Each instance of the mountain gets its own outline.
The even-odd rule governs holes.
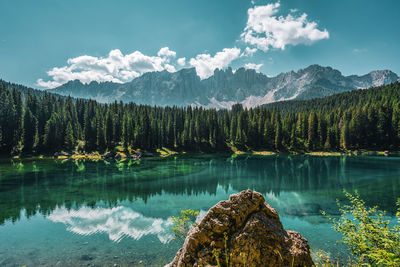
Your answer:
[[[107,82],[102,83],[94,82],[83,84],[79,80],[71,81],[57,88],[49,90],[50,92],[82,98],[93,99],[104,103],[116,101],[133,102],[141,104],[157,105],[161,106],[172,105],[182,106],[189,105],[220,108],[229,108],[235,103],[240,102],[246,107],[252,107],[284,100],[301,99],[309,99],[328,96],[334,94],[354,90],[389,84],[399,80],[399,76],[389,70],[377,70],[362,76],[353,75],[349,76],[343,76],[340,71],[332,68],[316,65],[312,65],[307,68],[280,74],[273,78],[250,69],[240,68],[234,71],[230,67],[224,70],[216,69],[211,77],[202,80],[198,77],[195,68],[183,69],[173,73],[166,71],[146,73],[130,82],[122,84]]]

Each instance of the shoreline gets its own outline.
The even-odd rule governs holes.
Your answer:
[[[140,151],[132,153],[120,152],[113,153],[109,152],[102,154],[98,152],[75,154],[71,154],[64,152],[58,152],[52,155],[51,154],[47,155],[46,154],[40,155],[25,155],[5,156],[1,156],[0,159],[33,159],[37,160],[44,159],[54,159],[65,160],[69,159],[78,160],[91,160],[95,161],[99,160],[112,159],[119,161],[130,159],[138,160],[142,158],[162,158],[181,155],[191,155],[213,154],[222,153],[231,154],[232,156],[247,155],[265,156],[286,155],[298,155],[321,156],[396,156],[400,156],[400,151],[371,151],[367,150],[347,151],[316,151],[310,152],[288,151],[269,151],[257,150],[245,151],[237,150],[229,152],[228,151],[200,152],[185,152],[187,151],[178,152],[163,148],[164,149],[158,149],[154,152]]]

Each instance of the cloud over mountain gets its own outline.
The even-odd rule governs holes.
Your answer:
[[[147,72],[161,71],[166,70],[170,72],[175,72],[177,67],[182,67],[186,65],[186,57],[176,59],[176,52],[171,50],[167,47],[163,47],[158,51],[157,56],[149,56],[145,55],[139,51],[124,55],[120,50],[116,49],[110,51],[107,57],[96,57],[85,55],[74,58],[68,59],[67,66],[59,67],[55,67],[46,73],[52,79],[47,81],[40,79],[37,80],[37,85],[41,87],[49,89],[54,88],[73,80],[79,80],[83,83],[87,84],[93,81],[104,82],[125,83]],[[239,57],[241,50],[235,47],[233,48],[226,48],[212,56],[209,54],[200,54],[195,57],[190,59],[189,64],[195,68],[199,77],[203,79],[210,77],[215,69],[227,67],[231,62]]]
[[[117,83],[123,83],[131,80],[146,72],[166,70],[172,72],[176,71],[175,67],[169,62],[176,57],[176,52],[171,50],[167,47],[163,47],[158,51],[157,56],[149,56],[145,55],[139,51],[124,55],[119,49],[111,50],[107,57],[96,57],[85,55],[74,58],[68,59],[67,66],[59,67],[55,67],[46,73],[52,78],[48,82],[41,79],[37,79],[37,85],[46,88],[54,88],[72,80],[79,80],[84,83],[90,83],[91,81],[104,82],[109,81]]]
[[[233,48],[224,48],[222,52],[217,52],[213,57],[209,54],[200,54],[195,57],[190,59],[190,65],[196,68],[197,73],[200,78],[203,79],[210,77],[213,73],[216,68],[221,69],[229,65],[233,60],[237,59],[240,55],[240,49],[235,47]]]
[[[248,63],[244,65],[244,68],[247,69],[253,69],[257,71],[259,71],[259,69],[264,65],[262,64]]]

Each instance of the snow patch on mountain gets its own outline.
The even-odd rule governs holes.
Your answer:
[[[232,105],[236,104],[238,102],[232,101],[219,101],[214,97],[213,97],[209,99],[209,103],[207,105],[203,105],[198,102],[197,102],[191,105],[193,106],[202,107],[208,108],[223,109],[231,109]]]

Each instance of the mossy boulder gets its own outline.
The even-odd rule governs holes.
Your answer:
[[[218,266],[217,257],[221,266],[225,266],[228,259],[230,266],[314,266],[310,253],[308,242],[300,233],[284,230],[277,212],[267,204],[260,193],[248,189],[237,194],[232,194],[228,201],[221,201],[210,209],[198,225],[192,227],[189,231],[182,248],[177,253],[175,257],[168,267],[205,266]],[[216,256],[216,251],[219,251],[219,256]]]

